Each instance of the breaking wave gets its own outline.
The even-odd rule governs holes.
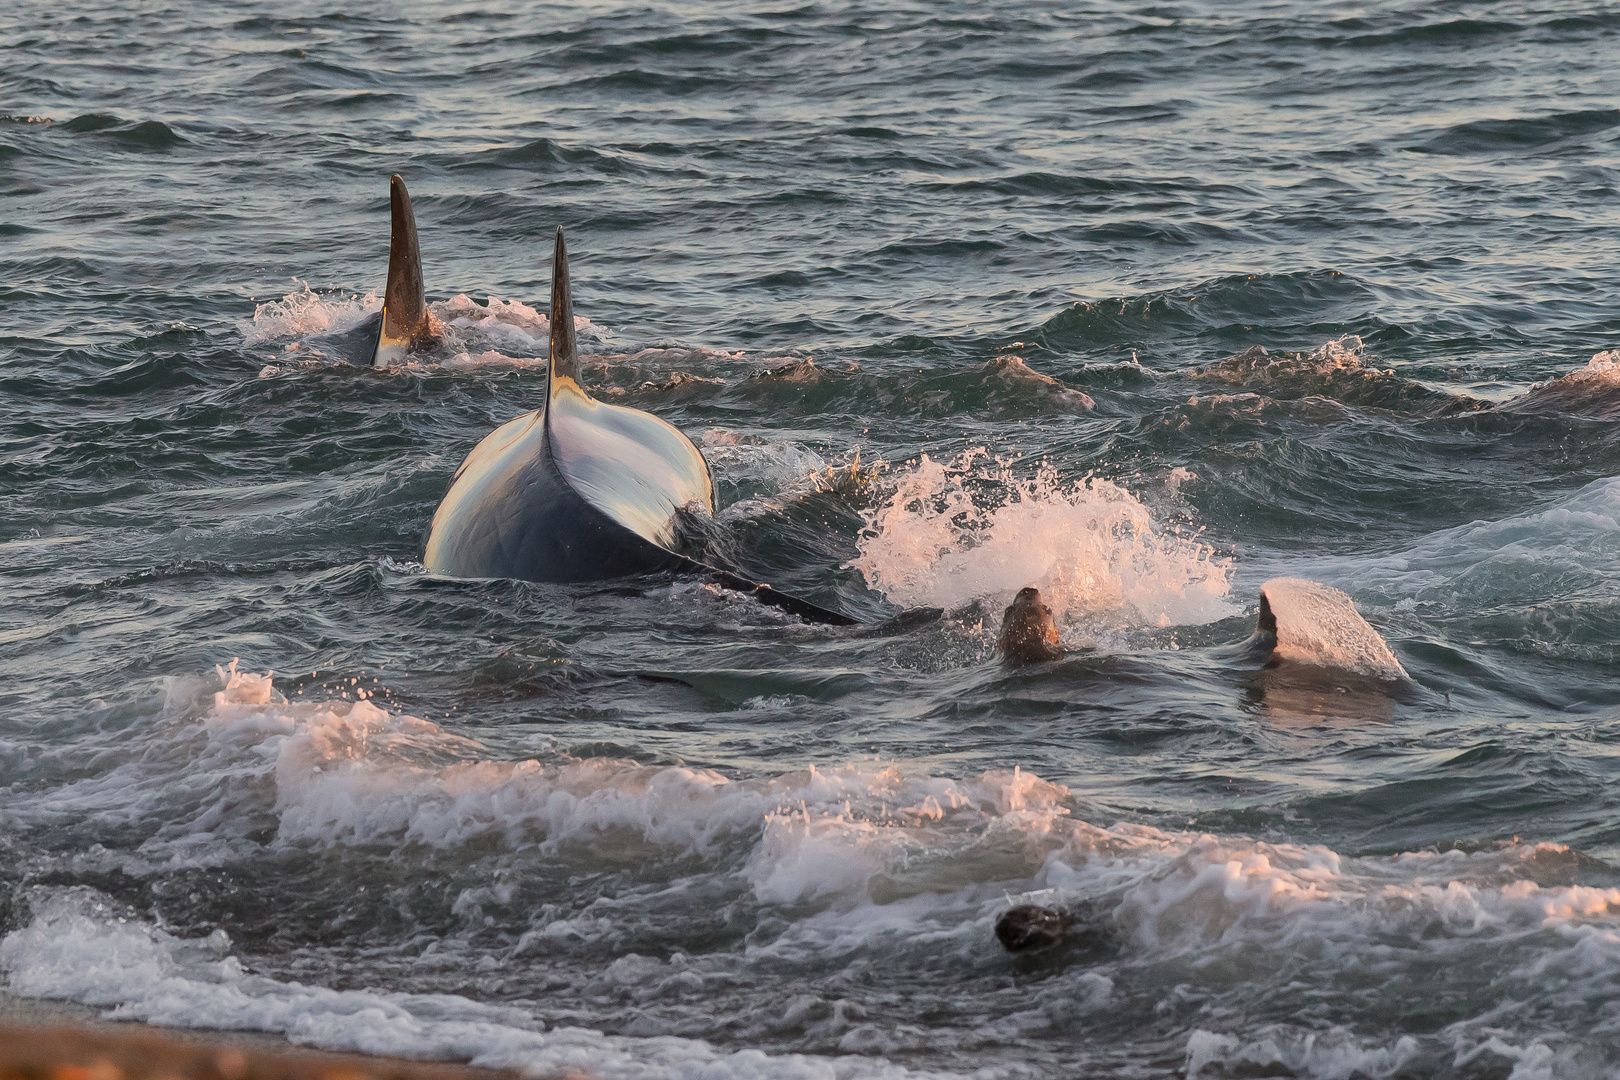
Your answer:
[[[698,1039],[617,1037],[578,1027],[547,1027],[520,1008],[488,1004],[449,994],[424,995],[367,990],[342,991],[254,975],[230,951],[230,939],[222,930],[201,941],[179,939],[82,888],[40,892],[33,898],[34,922],[0,941],[0,965],[10,976],[12,990],[26,995],[66,999],[108,1008],[108,1018],[184,1027],[276,1032],[294,1043],[326,1049],[467,1062],[481,1066],[519,1068],[534,1076],[590,1075],[610,1080],[724,1080],[731,1077],[794,1080],[836,1077],[897,1079],[930,1075],[859,1057],[837,1063],[797,1054],[771,1056],[756,1050],[725,1051]],[[633,964],[615,964],[633,978]]]
[[[1010,902],[1036,902],[1084,913],[1109,943],[1101,954],[983,997],[964,987],[961,1046],[1006,1043],[1120,1010],[1191,1011],[1178,1024],[1188,1076],[1238,1075],[1281,1066],[1302,1077],[1389,1076],[1446,1059],[1582,1065],[1567,1036],[1597,1022],[1620,951],[1620,884],[1605,866],[1560,844],[1511,842],[1477,848],[1350,856],[1319,846],[1117,821],[1107,826],[1065,787],[1018,768],[956,779],[889,762],[736,779],[710,769],[545,754],[501,761],[477,740],[383,706],[357,680],[340,695],[303,703],[232,664],[213,685],[176,683],[166,718],[133,732],[115,767],[7,805],[8,816],[30,826],[97,813],[152,832],[124,855],[98,847],[75,857],[81,871],[98,862],[142,878],[189,866],[263,865],[262,848],[393,850],[389,860],[420,858],[411,851],[590,852],[590,867],[671,858],[685,869],[655,890],[604,895],[570,911],[517,906],[499,873],[463,890],[452,908],[478,930],[484,905],[504,908],[515,928],[489,939],[439,931],[444,963],[504,979],[535,967],[560,1010],[543,1016],[540,1002],[485,1003],[455,994],[336,989],[266,973],[221,930],[187,938],[89,886],[31,885],[21,897],[29,914],[0,944],[0,966],[13,993],[75,1000],[150,1023],[280,1032],[305,1045],[516,1066],[545,1076],[585,1065],[601,1077],[912,1077],[882,1057],[946,1036],[805,994],[748,1017],[739,1035],[758,1044],[791,1030],[817,1053],[729,1051],[656,1020],[705,986],[747,989],[801,970],[807,987],[856,956],[917,979],[946,964],[970,981],[1005,969],[990,927]],[[668,899],[689,920],[694,890],[741,887],[754,913],[725,947],[655,957],[616,947],[606,967],[589,948]],[[1225,1031],[1218,1017],[1263,1015],[1268,994],[1307,977],[1326,1016],[1361,1015],[1356,1030],[1301,1019]],[[1426,1036],[1387,1027],[1433,999],[1432,973],[1469,971],[1488,951],[1491,978],[1450,982],[1462,1015]],[[635,1033],[603,1034],[581,1023],[586,1002],[630,1003],[653,1011]],[[1013,1062],[980,1076],[1035,1075]],[[1362,987],[1381,985],[1378,1008],[1362,1005]]]

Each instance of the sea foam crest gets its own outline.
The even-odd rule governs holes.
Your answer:
[[[914,774],[884,764],[861,764],[737,780],[710,769],[554,754],[518,760],[496,760],[480,742],[419,717],[386,709],[360,685],[325,700],[291,700],[275,689],[269,676],[238,670],[236,663],[218,669],[218,687],[176,686],[171,716],[142,734],[138,745],[112,752],[120,763],[14,807],[30,822],[73,820],[115,806],[128,825],[148,832],[136,851],[105,854],[127,873],[251,860],[266,834],[271,846],[375,845],[453,849],[477,842],[555,851],[575,844],[610,859],[624,846],[644,857],[643,844],[720,860],[745,858],[757,897],[768,902],[862,898],[869,878],[917,847],[920,825],[942,852],[971,841],[987,824],[1013,810],[1059,817],[1069,814],[1067,791],[1016,770],[961,780]],[[188,721],[186,698],[209,703]]]
[[[1246,1038],[1197,1028],[1188,1038],[1186,1069],[1187,1080],[1209,1077],[1244,1076],[1304,1076],[1329,1080],[1381,1080],[1394,1074],[1419,1054],[1419,1043],[1413,1036],[1400,1036],[1390,1045],[1368,1045],[1341,1027],[1322,1032],[1297,1030],[1278,1024]]]
[[[912,466],[893,471],[893,494],[865,514],[867,526],[858,540],[859,556],[850,564],[891,601],[906,606],[956,607],[980,597],[1004,603],[1023,586],[1037,586],[1060,621],[1095,618],[1148,626],[1195,624],[1224,618],[1238,611],[1228,600],[1231,561],[1217,555],[1209,545],[1159,527],[1146,506],[1127,490],[1107,480],[1090,477],[1066,483],[1044,464],[1031,479],[1020,480],[982,449],[968,451],[950,464],[924,455]]]
[[[550,1030],[520,1008],[482,1003],[458,996],[335,990],[247,974],[222,933],[198,943],[178,939],[138,918],[120,913],[88,889],[38,890],[31,898],[33,922],[0,941],[0,966],[16,993],[112,1007],[108,1017],[170,1026],[283,1033],[293,1043],[326,1049],[467,1062],[481,1066],[518,1068],[533,1076],[594,1076],[609,1080],[825,1080],[829,1078],[901,1080],[940,1074],[917,1073],[876,1058],[829,1059],[795,1054],[774,1056],[755,1050],[726,1051],[701,1040],[668,1036],[650,1039],[607,1035],[579,1028],[561,1027]]]
[[[1577,874],[1585,858],[1561,845],[1513,843],[1485,849],[1346,856],[1328,848],[1132,823],[1094,824],[1068,790],[1020,768],[959,779],[869,763],[736,780],[708,770],[560,756],[500,762],[482,744],[420,718],[387,711],[354,684],[351,698],[289,702],[265,676],[228,667],[181,706],[105,756],[121,765],[3,807],[21,825],[125,813],[139,830],[160,826],[126,873],[263,856],[243,844],[376,844],[525,851],[584,843],[598,860],[634,833],[626,858],[648,859],[646,841],[697,861],[699,875],[741,879],[784,923],[777,937],[691,961],[727,979],[752,965],[823,964],[859,950],[879,959],[933,951],[969,966],[1002,962],[990,929],[1009,889],[1033,890],[1043,904],[1083,904],[1120,941],[1118,957],[1063,977],[1059,995],[1034,1010],[992,1017],[989,1026],[1009,1039],[1028,1027],[1061,1025],[1126,993],[1174,999],[1183,985],[1233,1002],[1301,978],[1301,956],[1324,1006],[1378,983],[1391,1009],[1416,1008],[1430,989],[1399,972],[1473,968],[1488,951],[1493,977],[1471,989],[1478,1011],[1421,1040],[1425,1051],[1558,1062],[1536,1031],[1507,1025],[1506,1003],[1527,1003],[1528,1015],[1577,1015],[1610,998],[1620,960],[1620,888],[1537,884]],[[826,1062],[731,1054],[704,1043],[541,1031],[529,1014],[452,997],[340,992],[243,974],[224,940],[180,941],[79,889],[30,893],[33,920],[0,942],[0,961],[15,992],[119,1007],[116,1015],[155,1022],[279,1031],[316,1045],[554,1069],[568,1062],[604,1076],[826,1075]],[[1201,1016],[1186,1048],[1194,1076],[1281,1065],[1302,1076],[1390,1075],[1411,1047],[1286,1026],[1214,1031]],[[559,934],[624,915],[617,900],[532,929],[510,948],[509,960]],[[891,1035],[851,1028],[851,1048],[869,1053]],[[629,979],[649,961],[624,959],[613,977]],[[852,1058],[835,1075],[881,1064]]]

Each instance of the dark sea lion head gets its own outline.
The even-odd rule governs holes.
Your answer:
[[[1019,591],[1012,604],[1006,609],[997,644],[1007,663],[1018,665],[1054,660],[1063,655],[1052,611],[1044,602],[1038,589],[1027,587]]]
[[[1062,942],[1070,920],[1063,912],[1035,905],[1021,905],[1010,909],[997,918],[994,928],[996,937],[1008,952],[1016,953],[1052,947]]]

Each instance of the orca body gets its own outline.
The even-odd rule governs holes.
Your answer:
[[[667,571],[693,572],[811,621],[850,626],[857,621],[693,560],[672,550],[680,541],[679,515],[713,513],[713,485],[705,459],[692,441],[667,422],[644,411],[595,401],[581,386],[565,242],[560,228],[556,240],[550,316],[550,358],[545,406],[504,423],[475,447],[460,467],[434,516],[423,560],[431,571],[462,578],[512,578],[543,582],[572,583]]]

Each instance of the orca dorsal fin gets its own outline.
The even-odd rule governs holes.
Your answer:
[[[563,229],[559,226],[556,233],[551,301],[549,316],[550,332],[550,343],[547,403],[560,380],[568,379],[578,386],[579,366],[567,256]]]
[[[409,194],[401,176],[396,174],[391,177],[391,234],[389,262],[380,332],[372,366],[385,366],[402,359],[409,351],[432,343],[434,338],[426,307],[417,230]]]

